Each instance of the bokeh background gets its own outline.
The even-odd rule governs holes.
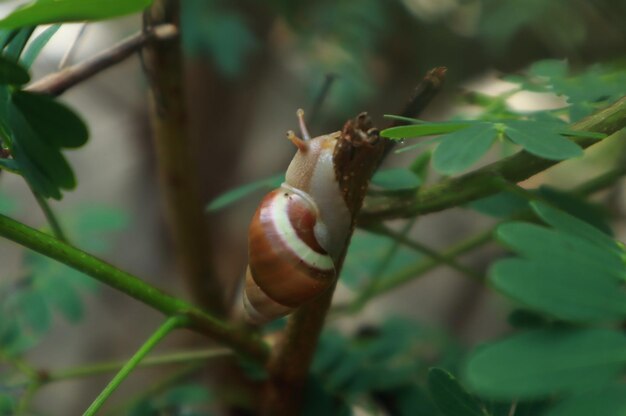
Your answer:
[[[182,0],[182,38],[186,56],[186,88],[195,175],[206,203],[232,188],[285,171],[294,149],[284,138],[285,131],[296,128],[295,109],[311,109],[329,75],[335,79],[310,129],[314,135],[339,129],[345,120],[366,109],[381,128],[388,122],[381,115],[399,112],[417,82],[434,66],[448,67],[445,86],[421,118],[441,121],[460,114],[468,118],[476,111],[465,99],[472,90],[494,95],[511,87],[500,79],[502,74],[523,72],[530,63],[547,58],[564,59],[575,72],[598,62],[626,66],[626,0],[436,0],[252,1]],[[111,232],[95,235],[90,243],[107,242],[102,255],[110,261],[177,295],[189,298],[180,279],[166,217],[151,138],[147,85],[138,54],[65,93],[62,99],[85,118],[92,136],[86,147],[66,153],[79,178],[79,187],[53,206],[65,224],[97,210],[104,210]],[[442,266],[422,278],[374,301],[357,317],[336,322],[347,329],[397,313],[432,326],[444,328],[469,346],[500,333],[507,327],[503,317],[511,305],[479,284]],[[53,330],[28,356],[43,368],[59,368],[93,361],[128,357],[159,323],[160,315],[109,288],[103,287],[88,297],[83,320],[76,326],[56,317]],[[248,222],[263,192],[258,192],[220,211],[207,214],[214,248],[210,255],[218,275],[232,282],[241,278],[246,264],[246,237]],[[84,31],[71,59],[75,64],[141,29],[140,15],[103,23],[63,25],[34,66],[34,79],[56,70],[78,32]],[[435,248],[443,248],[486,227],[495,220],[460,207],[419,219],[410,236]],[[47,386],[37,395],[36,404],[48,414],[80,414],[109,378],[105,376]],[[564,187],[573,186],[612,162],[617,143],[592,151],[592,157],[567,163],[530,180],[529,186],[550,183]],[[20,177],[2,174],[0,193],[13,217],[35,226],[44,226],[44,218]],[[8,242],[0,240],[0,279],[17,279],[23,271],[23,250]],[[519,93],[508,101],[512,107],[525,110],[561,105],[562,98],[536,93]],[[624,195],[619,188],[596,196],[609,202],[615,232],[624,239]],[[500,250],[495,244],[459,259],[482,273]],[[143,370],[132,376],[126,392],[139,391],[159,370]],[[202,345],[203,339],[183,336],[168,340],[162,350],[181,345]],[[407,166],[417,153],[391,154],[386,166]],[[8,13],[18,2],[0,3],[0,14]],[[338,301],[349,298],[350,290],[340,286]],[[496,151],[481,163],[500,157]]]

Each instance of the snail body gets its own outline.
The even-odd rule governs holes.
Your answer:
[[[350,234],[351,224],[351,215],[343,197],[337,176],[333,154],[342,133],[336,132],[311,139],[303,120],[303,113],[298,111],[303,138],[299,138],[291,131],[287,137],[297,146],[297,152],[286,171],[285,183],[265,196],[255,213],[249,229],[249,261],[244,292],[244,307],[249,319],[256,323],[263,323],[288,314],[296,308],[314,298],[334,283],[336,279],[337,262]]]

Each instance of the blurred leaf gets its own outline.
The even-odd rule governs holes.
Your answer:
[[[24,116],[35,133],[43,140],[57,147],[70,148],[76,148],[85,144],[88,138],[88,129],[83,120],[65,105],[46,95],[32,93],[24,91],[17,91],[12,94],[12,101]]]
[[[427,180],[429,164],[431,159],[432,153],[429,151],[425,151],[415,158],[408,169],[415,174],[423,184]]]
[[[492,285],[506,295],[522,303],[531,308],[564,320],[579,322],[618,320],[626,319],[626,291],[621,286],[620,282],[611,276],[593,272],[586,268],[580,268],[575,260],[570,262],[543,260],[505,259],[495,263],[490,270],[489,280]]]
[[[16,31],[15,35],[12,38],[8,43],[4,52],[4,56],[12,61],[17,63],[22,52],[35,29],[34,25],[29,27],[24,27]]]
[[[325,389],[332,393],[351,400],[373,392],[377,395],[415,384],[420,370],[425,364],[427,357],[422,354],[426,351],[436,355],[441,363],[458,353],[450,340],[439,332],[425,329],[408,320],[398,319],[389,319],[379,327],[365,328],[358,332],[351,340],[334,331],[324,331],[311,370],[321,381]]]
[[[51,323],[51,318],[50,311],[46,303],[44,295],[38,291],[34,290],[26,290],[16,295],[16,301],[19,315],[30,328],[37,334],[43,334],[49,330]]]
[[[436,170],[441,173],[450,175],[464,170],[476,163],[489,149],[497,136],[492,124],[484,124],[477,124],[472,126],[443,136],[442,140],[434,151],[433,160],[433,165]]]
[[[343,267],[341,280],[343,284],[354,290],[357,290],[380,276],[375,275],[379,264],[387,257],[392,246],[397,245],[395,241],[388,237],[356,230],[349,246],[345,262]],[[387,265],[384,271],[384,275],[388,275],[413,263],[422,256],[418,253],[402,244],[396,248],[390,261]]]
[[[16,409],[16,405],[15,401],[13,397],[7,394],[0,392],[0,416],[10,416],[15,414]]]
[[[521,214],[523,212],[528,209],[528,200],[517,194],[510,192],[501,192],[496,194],[470,202],[466,206],[483,214],[499,218],[503,218]]]
[[[591,222],[585,222],[565,212],[555,209],[544,203],[533,201],[530,205],[535,213],[545,222],[550,225],[563,232],[577,236],[594,243],[603,248],[618,255],[624,254],[624,251],[616,241],[598,227],[594,227]],[[571,202],[568,206],[574,206]]]
[[[378,404],[386,410],[388,415],[407,416],[412,416],[416,415],[423,416],[440,416],[440,413],[431,399],[420,387],[414,383],[409,385],[383,391],[378,391],[373,394],[374,398]]]
[[[279,174],[271,177],[252,182],[230,190],[218,196],[209,203],[206,208],[208,212],[215,212],[224,208],[234,203],[256,191],[266,189],[268,190],[273,189],[281,185],[284,181],[284,174]]]
[[[197,403],[205,403],[211,400],[211,395],[205,386],[197,384],[185,384],[187,385],[176,386],[169,390],[164,394],[160,395],[158,401],[165,406],[179,406]]]
[[[16,63],[0,55],[0,84],[19,84],[19,85],[27,83],[30,81],[30,76],[27,71],[23,67]]]
[[[222,74],[233,77],[239,74],[246,69],[245,62],[248,56],[256,49],[258,42],[255,35],[249,28],[242,15],[235,11],[224,8],[221,2],[202,0],[188,0],[182,4],[182,15],[183,45],[188,52],[194,55],[203,55],[212,57],[217,67]]]
[[[568,63],[564,60],[548,59],[546,60],[536,61],[529,67],[528,71],[530,75],[544,77],[550,79],[565,78],[568,74]]]
[[[544,200],[548,202],[554,207],[596,228],[609,236],[613,235],[608,221],[608,214],[606,210],[601,207],[587,200],[583,196],[542,185],[537,191],[538,195]]]
[[[452,122],[430,123],[393,127],[385,129],[381,131],[381,136],[393,139],[406,139],[432,135],[436,135],[454,132],[470,127],[472,123],[471,121],[465,121],[463,122]]]
[[[61,25],[57,24],[58,25],[53,25],[47,28],[36,37],[28,46],[25,51],[22,55],[20,62],[24,67],[28,69],[30,68],[45,46],[56,32],[60,29]]]
[[[512,400],[541,397],[561,392],[581,391],[591,387],[598,388],[607,382],[619,376],[626,361],[626,336],[618,331],[603,329],[552,329],[525,332],[479,348],[471,354],[465,368],[465,377],[468,386],[482,396],[495,399]]]
[[[29,160],[32,167],[37,170],[40,175],[46,177],[52,185],[60,188],[71,189],[76,186],[76,180],[73,172],[69,165],[58,149],[54,144],[45,141],[34,131],[18,107],[11,105],[9,107],[9,119],[13,134],[13,138],[25,152],[13,154],[16,160],[26,175],[29,171],[24,168],[24,157]],[[36,181],[32,185],[41,190],[46,190],[41,185],[38,177],[30,177]]]
[[[0,27],[9,29],[42,24],[83,21],[93,21],[113,18],[142,11],[151,4],[153,0],[108,0],[104,3],[100,0],[38,0],[19,7],[6,17],[0,21]]]
[[[0,158],[0,169],[3,169],[14,172],[19,172],[19,166],[17,162],[15,160],[11,159],[4,159]]]
[[[512,141],[521,146],[528,152],[547,159],[554,160],[562,160],[583,155],[582,147],[573,142],[563,137],[558,133],[558,129],[551,123],[545,123],[521,120],[506,121],[506,126],[505,133]]]
[[[589,240],[536,225],[518,222],[511,222],[498,227],[496,234],[499,240],[522,256],[534,260],[563,264],[570,264],[575,267],[596,273],[604,273],[617,279],[624,279],[626,272],[624,262],[615,252],[607,251]]]
[[[540,314],[530,310],[524,309],[515,309],[509,314],[507,318],[507,322],[513,327],[517,329],[537,329],[546,326],[549,322],[546,317]]]
[[[13,213],[16,209],[17,208],[17,204],[15,200],[8,195],[2,191],[0,189],[0,213],[5,215],[9,215]]]
[[[422,182],[418,176],[411,171],[403,168],[394,168],[392,169],[388,169],[376,172],[371,181],[372,184],[388,190],[396,191],[401,190],[411,190],[416,189],[420,186]]]
[[[626,415],[626,385],[622,384],[610,386],[604,389],[594,391],[572,396],[565,399],[552,408],[545,416],[588,416],[592,415],[613,416],[622,416]]]
[[[437,406],[445,416],[488,416],[481,406],[481,402],[466,392],[456,379],[456,378],[446,371],[438,368],[432,368],[429,370],[428,383],[431,394]]]
[[[70,323],[78,323],[83,317],[84,313],[83,304],[80,296],[74,288],[72,284],[66,279],[54,279],[49,276],[43,276],[37,281],[40,282],[41,289],[45,294],[47,303],[52,307],[59,311]]]
[[[320,415],[337,416],[348,416],[352,414],[350,409],[346,403],[340,399],[331,395],[321,384],[317,377],[313,376],[310,376],[307,381],[304,394],[304,401],[302,415],[305,416],[316,416]]]

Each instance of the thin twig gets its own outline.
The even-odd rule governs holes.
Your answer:
[[[58,65],[58,69],[61,70],[68,66],[73,59],[74,55],[76,52],[81,42],[84,38],[86,32],[87,26],[86,22],[81,25],[77,34],[63,56]]]
[[[184,325],[186,318],[181,316],[171,316],[142,344],[139,349],[124,365],[106,387],[102,391],[85,412],[83,416],[91,416],[95,415],[105,402],[111,395],[131,373],[152,349],[174,330]]]
[[[57,218],[47,200],[37,192],[31,188],[33,194],[45,217],[48,223],[54,236],[59,240],[63,242],[68,243],[69,241],[60,224]]]
[[[297,414],[302,404],[302,395],[309,369],[325,319],[331,305],[335,284],[320,296],[297,309],[290,317],[287,326],[281,339],[273,350],[267,366],[270,376],[264,393],[261,414],[276,416]],[[422,91],[428,96],[423,100],[417,96],[410,100],[408,107],[421,110],[439,88],[441,84],[433,85],[433,80],[429,78],[432,72],[420,83],[430,85]],[[376,157],[369,155],[359,166],[359,174],[366,172],[371,175],[380,164],[388,146],[383,142],[383,147]],[[362,194],[356,191],[348,204],[349,210],[354,205],[353,215],[357,213],[362,201]],[[347,250],[348,238],[342,254],[338,260],[336,270],[340,274]],[[353,126],[352,121],[348,121],[345,126]],[[358,160],[354,154],[351,161]]]
[[[314,125],[318,118],[323,104],[327,98],[329,94],[331,88],[334,82],[337,78],[337,75],[333,73],[327,73],[324,78],[324,81],[313,103],[308,122],[309,125]]]
[[[129,37],[112,47],[83,62],[68,67],[34,82],[25,89],[32,92],[44,93],[57,96],[63,93],[70,88],[88,79],[94,75],[122,61],[141,49],[149,42],[153,40],[168,40],[178,36],[178,30],[174,25],[164,24],[153,28],[152,30],[138,33]]]
[[[265,344],[258,336],[234,327],[180,299],[174,297],[165,293],[135,276],[111,265],[98,258],[48,235],[0,214],[0,235],[21,245],[55,260],[84,273],[114,288],[119,290],[168,316],[182,314],[188,316],[190,320],[188,328],[208,336],[232,348],[239,353],[247,356],[259,363],[264,363],[268,355],[268,350]]]
[[[363,222],[402,218],[409,218],[417,215],[441,211],[451,207],[462,205],[471,201],[497,193],[500,189],[498,182],[492,179],[501,178],[514,183],[524,180],[558,163],[558,161],[544,159],[523,151],[516,154],[464,175],[442,181],[428,187],[420,188],[416,194],[399,193],[366,199],[364,206],[360,214],[359,220]],[[626,127],[626,96],[611,105],[571,125],[569,129],[577,131],[586,131],[610,135]],[[590,138],[574,137],[573,141],[585,148],[602,141]]]

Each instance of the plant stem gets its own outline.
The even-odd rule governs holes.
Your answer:
[[[66,236],[62,229],[60,224],[57,218],[49,204],[45,198],[31,188],[32,192],[44,215],[51,229],[54,236],[59,240],[67,244],[69,241]]]
[[[207,313],[180,299],[171,296],[131,274],[121,270],[98,258],[72,246],[62,242],[55,238],[0,214],[0,236],[4,237],[93,277],[110,286],[123,292],[149,306],[169,316],[185,314],[190,320],[188,327],[193,330],[209,336],[232,348],[237,352],[247,356],[261,363],[265,362],[268,354],[267,346],[256,336],[250,334],[246,331],[235,328]]]
[[[270,376],[265,389],[261,406],[261,414],[274,416],[298,414],[301,408],[303,393],[309,370],[326,317],[332,301],[335,285],[333,285],[314,300],[298,308],[291,316],[280,340],[272,352],[267,367]],[[345,175],[336,171],[340,184],[343,177],[349,178],[342,189],[347,206],[352,215],[352,225],[355,225],[356,216],[362,204],[368,182],[386,154],[391,150],[393,143],[386,141],[379,143],[383,147],[379,153],[377,146],[371,146],[371,150],[353,151],[346,166],[335,165],[335,168],[346,169]],[[415,112],[421,111],[433,97],[439,89],[445,73],[445,68],[436,68],[428,73],[418,86],[402,115],[413,116]],[[345,246],[336,266],[337,275],[340,275],[347,249],[352,233],[347,237]],[[349,127],[355,125],[348,121],[345,125]],[[348,175],[350,165],[355,169]],[[342,134],[347,134],[345,126]],[[347,149],[355,149],[346,145]]]
[[[203,350],[187,351],[165,354],[145,358],[138,366],[144,368],[172,364],[187,363],[197,361],[202,361],[212,358],[227,356],[234,354],[231,350],[223,348],[212,348]],[[54,382],[94,376],[119,370],[125,365],[126,361],[115,361],[85,365],[62,370],[52,371],[43,377],[42,382],[47,384]]]
[[[416,194],[409,195],[403,194],[396,194],[392,196],[375,197],[366,199],[364,206],[360,214],[359,221],[365,223],[397,218],[407,218],[422,214],[440,211],[455,206],[459,206],[471,201],[497,193],[500,189],[499,184],[492,179],[499,177],[511,182],[516,183],[526,179],[558,163],[557,161],[543,159],[526,152],[522,151],[516,154],[461,176],[445,180],[425,188],[420,188]],[[594,132],[610,135],[626,127],[626,96],[611,105],[570,126],[569,130]],[[574,137],[573,141],[585,148],[602,141],[597,139]]]
[[[226,306],[224,288],[214,272],[211,255],[213,252],[209,235],[207,219],[199,187],[197,166],[193,157],[188,132],[188,114],[185,101],[182,51],[179,38],[166,42],[150,42],[143,52],[144,69],[150,83],[151,116],[153,127],[153,135],[160,181],[166,201],[167,217],[176,252],[176,256],[182,268],[182,276],[195,302],[220,317],[226,314]],[[145,13],[144,26],[148,32],[154,25],[169,24],[178,25],[180,0],[154,0],[152,7]]]
[[[383,294],[415,279],[442,264],[449,264],[457,257],[483,245],[491,241],[493,233],[498,226],[513,219],[528,219],[531,213],[526,211],[515,218],[510,218],[499,222],[490,229],[475,235],[449,248],[442,253],[432,252],[438,256],[425,260],[421,260],[389,276],[385,277],[369,291],[369,295],[357,301],[365,303],[373,298]],[[626,164],[619,162],[615,168],[577,186],[569,192],[584,197],[609,187],[626,174]],[[335,307],[333,312],[338,313],[352,310],[357,307],[356,303],[346,306]]]
[[[183,316],[172,316],[167,319],[148,339],[130,359],[126,363],[98,396],[85,412],[83,416],[94,416],[104,403],[111,395],[139,364],[146,355],[163,339],[172,331],[184,325],[187,318]]]
[[[106,50],[85,61],[65,68],[57,72],[48,75],[34,82],[25,89],[32,92],[48,94],[56,96],[60,95],[70,88],[86,80],[104,70],[111,67],[127,58],[145,46],[149,41],[156,40],[166,40],[177,36],[178,32],[176,27],[172,25],[162,25],[154,28],[150,31],[135,34]]]

